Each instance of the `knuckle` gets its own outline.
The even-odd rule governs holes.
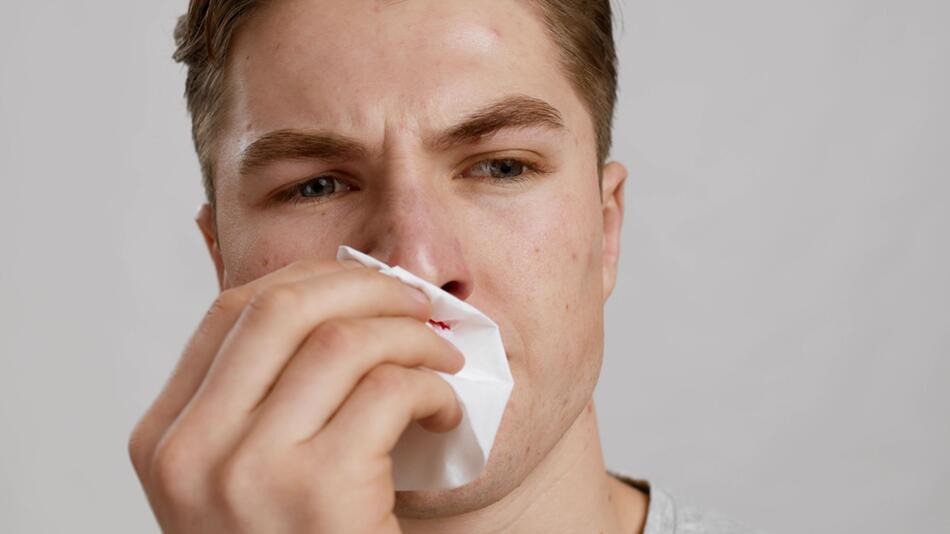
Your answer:
[[[364,387],[369,388],[375,396],[393,399],[397,399],[404,398],[409,388],[409,380],[405,372],[401,371],[396,365],[384,364],[376,367],[367,374],[363,380]]]
[[[353,343],[357,340],[358,336],[355,325],[350,321],[339,319],[334,319],[323,322],[317,327],[313,333],[313,338],[318,347],[319,352],[332,354],[341,353],[345,353],[352,349]]]
[[[369,462],[364,457],[353,454],[352,443],[344,439],[332,438],[319,440],[308,452],[307,460],[312,468],[308,472],[318,474],[314,477],[308,477],[306,482],[307,488],[315,502],[325,502],[334,500],[336,489],[356,481],[372,481],[374,477],[368,476],[373,470],[374,464],[384,463],[384,470],[386,474],[391,473],[391,460],[388,454]]]
[[[276,285],[268,288],[254,295],[249,301],[246,308],[253,314],[267,314],[276,312],[282,310],[292,309],[297,302],[298,296],[291,286],[285,285]]]
[[[339,499],[339,489],[347,484],[347,480],[339,477],[339,462],[346,457],[345,450],[342,455],[330,456],[315,454],[315,448],[310,448],[305,455],[298,455],[292,465],[288,465],[281,471],[282,477],[281,482],[284,495],[289,495],[318,509],[333,505]]]
[[[248,493],[253,481],[252,468],[245,454],[237,454],[222,465],[216,474],[214,484],[225,505],[233,507],[238,507]]]
[[[245,306],[250,297],[249,292],[242,288],[234,288],[222,291],[215,300],[208,313],[209,316],[215,316],[236,314],[240,312]]]
[[[262,454],[258,451],[253,451],[241,446],[233,455],[223,462],[213,475],[213,485],[220,500],[220,504],[233,515],[240,515],[241,511],[247,509],[249,504],[276,487],[272,487],[274,477],[280,478],[279,470],[268,465]]]
[[[166,439],[157,447],[150,463],[149,473],[153,483],[161,493],[174,502],[182,502],[194,488],[193,478],[197,473],[197,464],[194,449],[177,437],[170,439]]]

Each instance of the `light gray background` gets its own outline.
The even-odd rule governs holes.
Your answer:
[[[950,31],[950,4],[943,1],[806,0],[794,1],[625,1],[620,45],[622,88],[614,154],[631,168],[620,285],[608,306],[607,360],[598,398],[608,461],[613,468],[652,479],[680,494],[776,532],[843,533],[950,532],[950,223]],[[213,272],[191,218],[202,197],[181,94],[184,74],[171,60],[171,31],[185,0],[155,2],[50,0],[44,2],[4,1],[0,22],[0,457],[0,532],[151,532],[157,530],[126,457],[127,432],[162,385],[184,342],[215,294]]]

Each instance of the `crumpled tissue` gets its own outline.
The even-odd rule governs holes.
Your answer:
[[[340,246],[337,260],[353,260],[399,280],[424,292],[432,302],[432,318],[427,325],[459,349],[465,357],[465,367],[455,375],[437,372],[453,389],[462,408],[463,418],[458,427],[446,433],[432,433],[413,423],[405,430],[391,454],[393,461],[393,473],[396,491],[418,491],[456,488],[473,481],[485,466],[513,386],[513,381],[498,326],[482,312],[451,294],[397,266],[393,267],[348,246]]]

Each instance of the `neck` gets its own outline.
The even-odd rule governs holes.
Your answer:
[[[488,507],[457,516],[434,519],[400,519],[400,525],[404,534],[517,532],[522,533],[576,532],[625,533],[642,533],[647,510],[647,496],[610,476],[605,469],[595,412],[592,400],[554,448],[516,489]]]

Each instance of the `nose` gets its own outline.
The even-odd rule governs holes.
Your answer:
[[[455,217],[458,211],[450,209],[448,195],[430,184],[418,183],[410,184],[402,183],[399,188],[391,188],[374,199],[374,208],[367,224],[363,229],[364,251],[389,265],[399,266],[452,294],[462,300],[468,299],[474,289],[472,277],[465,259],[458,231],[461,227]]]

